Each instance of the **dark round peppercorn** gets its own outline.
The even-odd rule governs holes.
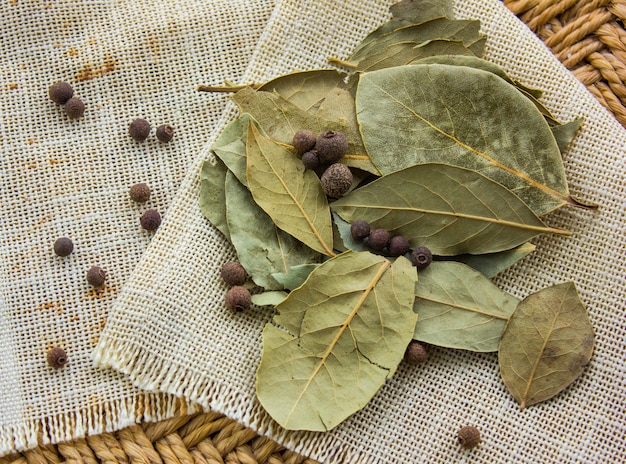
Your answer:
[[[61,257],[65,257],[71,254],[74,248],[72,240],[66,237],[61,237],[55,241],[54,246],[53,244],[54,251],[56,255]]]
[[[47,353],[46,359],[48,364],[55,369],[59,369],[63,367],[67,364],[68,360],[66,352],[60,347],[51,348]]]
[[[430,250],[427,247],[421,246],[414,249],[411,253],[410,259],[413,265],[419,270],[425,269],[432,261],[433,256]]]
[[[159,126],[158,126],[156,130],[156,137],[162,142],[166,143],[170,141],[173,137],[175,129],[170,125],[168,124],[164,124]]]
[[[148,231],[153,231],[157,230],[161,223],[161,215],[156,209],[150,209],[145,211],[142,215],[140,219],[141,226]]]
[[[314,133],[309,130],[303,129],[299,129],[295,134],[293,138],[292,143],[298,155],[302,155],[307,152],[313,149],[316,143],[316,137]]]
[[[334,163],[325,170],[320,179],[321,181],[322,187],[326,195],[333,198],[339,198],[345,194],[350,188],[352,184],[353,178],[352,172],[350,170],[346,165],[339,163]]]
[[[145,140],[149,135],[151,128],[150,124],[147,120],[142,118],[138,118],[131,122],[129,126],[129,135],[137,141],[141,142]]]
[[[48,91],[50,99],[54,102],[58,104],[64,104],[73,96],[74,92],[73,88],[69,83],[62,81],[57,81],[49,87]]]
[[[379,251],[386,247],[390,239],[390,235],[388,231],[384,229],[380,228],[371,231],[368,237],[368,247],[375,251]]]
[[[476,427],[472,426],[463,426],[458,432],[458,439],[459,443],[462,447],[466,449],[470,449],[474,448],[481,442],[480,431]]]
[[[411,365],[415,365],[420,364],[428,360],[428,354],[424,346],[419,342],[415,340],[412,340],[407,347],[405,353],[404,358],[405,362]]]
[[[106,272],[101,268],[97,266],[93,266],[88,270],[87,275],[87,279],[88,283],[94,287],[101,287],[104,285],[106,278]]]
[[[389,255],[392,257],[396,257],[404,255],[409,252],[410,248],[409,242],[402,236],[394,236],[389,240],[388,247]]]
[[[138,183],[131,186],[129,190],[129,194],[132,200],[138,203],[145,203],[149,199],[151,194],[151,190],[146,183]]]
[[[348,149],[348,142],[346,137],[343,133],[336,131],[326,131],[319,136],[316,141],[315,148],[319,155],[321,163],[333,163],[337,161],[347,153]]]
[[[247,273],[244,267],[238,262],[234,261],[223,264],[221,270],[221,275],[223,279],[226,284],[232,286],[243,285],[245,282],[247,277]]]
[[[225,299],[225,303],[228,308],[235,311],[242,311],[249,308],[251,305],[251,295],[250,291],[246,288],[242,286],[233,286],[226,294]]]
[[[67,115],[70,119],[76,119],[81,118],[84,114],[85,110],[85,106],[81,99],[77,97],[72,97],[65,103],[64,108]]]
[[[312,170],[316,168],[320,165],[320,161],[317,152],[313,151],[308,151],[303,154],[301,159],[304,165],[305,169]]]
[[[370,233],[370,227],[369,223],[363,220],[357,220],[352,223],[350,228],[351,234],[354,238],[358,240],[362,240],[368,237]]]

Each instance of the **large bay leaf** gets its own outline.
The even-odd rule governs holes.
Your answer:
[[[395,234],[403,235],[409,242],[411,247],[426,246],[436,255],[482,254],[508,250],[518,246],[540,233],[568,233],[547,226],[516,196],[501,185],[472,170],[444,164],[428,163],[409,167],[382,177],[354,191],[331,204],[331,208],[349,223],[361,219],[369,222],[372,228],[383,228]]]
[[[349,166],[365,170],[374,174],[380,175],[379,171],[375,168],[363,146],[356,119],[354,98],[345,90],[336,88],[341,97],[335,100],[331,99],[324,99],[314,114],[298,106],[279,94],[274,92],[255,91],[251,88],[245,88],[233,95],[233,99],[243,113],[250,113],[272,139],[286,145],[292,144],[294,133],[300,129],[307,129],[316,134],[329,130],[336,130],[345,134],[349,142],[349,150],[347,155],[343,157],[342,161]],[[325,114],[335,115],[343,115],[334,119],[326,119]],[[328,107],[331,103],[335,105],[331,111]]]
[[[537,108],[514,87],[490,72],[466,67],[461,73],[456,66],[437,64],[404,66],[366,73],[360,76],[356,99],[357,112],[363,140],[373,162],[385,174],[417,163],[440,162],[457,165],[478,171],[513,191],[539,216],[568,203],[576,203],[569,196],[564,170],[559,149],[550,128]]]
[[[412,336],[417,316],[413,311],[413,291],[417,278],[415,269],[406,258],[399,258],[392,263],[386,258],[369,253],[348,251],[327,261],[314,270],[303,285],[289,294],[276,308],[279,314],[273,320],[278,326],[267,324],[263,332],[263,354],[257,373],[257,395],[262,405],[277,422],[286,429],[324,431],[331,429],[365,405],[395,371]]]
[[[508,319],[520,301],[503,291],[481,273],[462,263],[451,262],[433,262],[425,269],[419,272],[419,279],[415,288],[416,299],[413,307],[419,316],[415,329],[414,339],[440,346],[482,352],[497,351],[500,339]]]
[[[468,254],[452,256],[447,259],[464,263],[480,272],[487,277],[491,278],[498,274],[522,259],[530,253],[534,251],[536,247],[531,243],[525,243],[515,248],[495,253],[472,255]]]
[[[301,161],[291,152],[267,137],[262,136],[255,126],[250,123],[248,128],[247,153],[247,176],[248,186],[255,201],[271,218],[278,227],[313,249],[330,256],[334,255],[332,250],[333,236],[329,206],[320,182],[314,172],[305,169]]]
[[[225,180],[228,170],[224,163],[217,158],[214,162],[208,161],[204,161],[201,168],[200,179],[199,208],[204,215],[226,238],[230,240],[230,235],[226,219],[225,192]]]
[[[230,239],[237,252],[239,261],[246,270],[256,284],[268,290],[282,290],[285,286],[272,277],[272,273],[288,273],[292,267],[319,261],[320,255],[287,233],[277,228],[271,218],[256,204],[247,188],[236,179],[233,173],[229,171],[226,176],[225,188],[226,192],[226,215]]]
[[[543,289],[529,296],[520,303],[507,324],[500,343],[499,352],[500,371],[504,384],[519,403],[522,408],[548,399],[559,393],[575,380],[582,372],[592,355],[595,335],[585,307],[578,295],[573,282],[567,282]]]

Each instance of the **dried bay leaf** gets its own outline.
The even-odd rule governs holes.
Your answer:
[[[583,121],[583,118],[578,118],[567,123],[553,126],[551,129],[556,140],[560,151],[562,154],[564,152],[571,141],[575,136]]]
[[[363,407],[395,371],[412,336],[417,316],[413,311],[413,291],[417,278],[415,268],[405,258],[399,258],[392,263],[386,258],[369,253],[348,251],[327,261],[315,269],[303,285],[289,294],[276,308],[279,314],[273,320],[278,326],[267,324],[263,332],[263,355],[257,371],[257,395],[262,405],[282,427],[292,430],[326,431],[331,429],[352,414]]]
[[[320,182],[314,172],[305,169],[301,161],[292,153],[269,138],[262,135],[250,122],[246,147],[247,157],[247,173],[248,187],[255,201],[269,216],[278,227],[316,251],[331,256],[335,255],[332,249],[333,237],[330,212],[327,199]]]
[[[261,293],[251,295],[252,303],[258,306],[275,306],[282,302],[288,295],[288,293],[283,291],[268,291]]]
[[[297,265],[290,268],[288,272],[284,273],[273,273],[272,277],[280,283],[281,283],[284,289],[293,290],[303,284],[310,274],[320,264],[312,263]]]
[[[577,204],[569,195],[559,148],[548,125],[534,104],[498,76],[483,70],[466,67],[461,73],[456,66],[437,64],[403,66],[366,73],[360,77],[356,98],[356,104],[363,141],[373,162],[384,175],[417,163],[442,162],[475,170],[503,185],[518,195],[534,212],[540,216],[567,203]]]
[[[529,296],[521,302],[510,318],[501,339],[499,350],[500,373],[506,387],[519,403],[522,408],[549,399],[560,392],[573,382],[582,372],[592,355],[595,336],[586,310],[578,295],[573,282],[567,282],[543,289]]]
[[[230,235],[226,219],[225,192],[225,181],[228,170],[224,163],[217,158],[214,163],[208,161],[204,161],[201,168],[200,179],[199,207],[205,217],[230,241]]]
[[[272,277],[272,273],[288,273],[292,266],[299,266],[305,263],[317,262],[320,258],[319,254],[282,230],[278,229],[270,217],[256,204],[247,188],[236,179],[233,173],[229,171],[226,176],[225,188],[226,192],[226,216],[231,242],[236,249],[239,261],[246,270],[256,284],[268,290],[282,290],[285,286]]]
[[[433,262],[425,269],[419,272],[419,280],[416,285],[414,309],[420,316],[415,327],[414,339],[439,346],[482,352],[497,351],[501,336],[509,317],[515,309],[519,300],[503,291],[481,273],[462,263],[451,262]]]
[[[435,163],[428,163],[413,166],[391,173],[355,190],[331,204],[331,209],[349,223],[359,219],[369,222],[372,229],[381,228],[405,237],[412,247],[427,246],[434,255],[450,256],[468,253],[473,254],[493,253],[517,247],[539,233],[570,233],[548,227],[515,195],[503,186],[474,171],[450,165]]]
[[[531,243],[525,243],[515,248],[495,253],[473,255],[467,254],[448,257],[447,259],[463,263],[480,272],[487,277],[491,278],[516,263],[535,250],[536,246]]]

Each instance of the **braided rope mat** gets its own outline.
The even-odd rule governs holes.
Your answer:
[[[279,464],[317,464],[310,460],[288,450],[268,438],[258,436],[255,432],[216,412],[183,416],[159,422],[135,425],[113,433],[106,433],[55,445],[44,445],[32,450],[0,458],[0,464],[91,463],[167,463],[254,464],[258,463]],[[538,35],[560,60],[626,128],[626,33],[623,28],[626,17],[626,0],[503,0],[504,4],[531,28]]]

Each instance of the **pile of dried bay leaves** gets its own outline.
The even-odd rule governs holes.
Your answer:
[[[560,125],[539,100],[541,93],[510,78],[503,70],[481,58],[485,38],[480,35],[478,21],[454,20],[449,1],[405,0],[391,7],[392,19],[366,37],[347,61],[331,60],[347,73],[331,69],[304,71],[281,76],[261,85],[204,87],[200,90],[233,92],[242,117],[228,125],[212,147],[216,160],[205,162],[201,174],[200,206],[207,219],[230,240],[254,284],[265,290],[253,296],[255,304],[275,307],[275,315],[263,332],[263,354],[257,373],[257,395],[262,405],[279,424],[288,429],[327,431],[367,404],[385,381],[393,375],[412,339],[444,347],[485,352],[498,351],[503,382],[522,407],[554,397],[578,376],[591,357],[595,336],[585,309],[571,281],[543,289],[521,301],[501,290],[489,279],[534,250],[529,240],[539,234],[569,234],[546,226],[539,218],[565,205],[585,207],[569,196],[561,154],[579,127],[580,120]],[[290,144],[297,129],[342,131],[349,140],[349,153],[340,160],[350,168],[354,178],[351,190],[339,200],[327,199],[315,171],[306,169]],[[359,219],[408,239],[411,247],[427,246],[436,260],[419,272],[406,257],[387,258],[350,237],[350,224]]]

